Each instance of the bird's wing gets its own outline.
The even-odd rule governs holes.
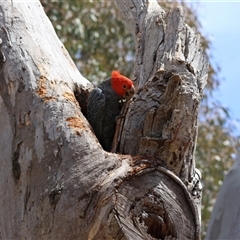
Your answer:
[[[87,116],[88,120],[92,127],[98,139],[100,139],[102,132],[102,122],[105,115],[106,109],[106,101],[105,96],[100,88],[95,88],[95,89],[91,91],[88,98],[87,109]]]

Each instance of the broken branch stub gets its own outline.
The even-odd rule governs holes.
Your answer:
[[[150,155],[162,160],[168,169],[172,171],[184,181],[187,182],[194,176],[194,154],[197,134],[198,112],[203,90],[206,83],[208,71],[208,64],[204,55],[200,42],[200,37],[188,26],[184,22],[182,9],[178,6],[166,14],[155,1],[150,1],[146,6],[142,0],[141,8],[135,7],[131,7],[131,13],[128,18],[129,25],[135,39],[136,49],[136,62],[134,74],[135,80],[136,93],[129,106],[120,135],[119,153],[135,155]],[[133,1],[116,1],[116,5],[125,13],[128,5],[130,7]]]
[[[170,178],[179,177],[182,186],[186,187],[185,197],[189,196],[189,202],[185,200],[181,208],[185,209],[188,204],[192,205],[191,211],[195,222],[194,226],[196,235],[183,236],[179,231],[176,235],[177,223],[173,224],[176,228],[171,228],[167,219],[178,219],[178,216],[173,217],[171,210],[167,206],[167,201],[163,195],[168,195],[176,187],[176,182],[168,189],[164,189],[159,196],[160,202],[155,205],[163,206],[165,212],[168,217],[163,221],[161,214],[155,213],[160,218],[148,217],[152,214],[143,213],[144,207],[139,207],[135,225],[145,225],[140,229],[156,238],[171,236],[181,239],[199,239],[200,220],[201,188],[200,178],[196,172],[194,155],[196,144],[198,121],[198,113],[203,91],[206,84],[208,72],[208,64],[203,52],[200,41],[200,36],[184,23],[183,12],[180,7],[176,7],[166,14],[156,1],[144,1],[126,0],[124,1],[115,1],[134,37],[136,53],[136,61],[134,74],[136,93],[125,109],[126,115],[120,124],[117,149],[120,153],[129,154],[133,156],[143,156],[153,163],[155,170],[159,165],[169,170],[174,174],[167,176]],[[161,189],[162,179],[165,179],[164,185],[168,185],[171,180],[167,179],[164,171],[163,176],[156,177],[151,184],[156,183]],[[128,193],[133,187],[125,188],[123,196],[133,193]],[[177,207],[177,203],[172,203],[173,213]],[[161,227],[161,221],[166,223],[168,227]],[[161,232],[154,232],[156,228],[162,228]],[[181,190],[175,195],[180,197]],[[141,183],[141,188],[145,183],[146,179]],[[135,198],[134,204],[139,201]],[[139,199],[144,198],[142,194]],[[124,216],[124,211],[120,210]],[[133,196],[138,195],[134,192]],[[154,222],[153,218],[158,220]]]

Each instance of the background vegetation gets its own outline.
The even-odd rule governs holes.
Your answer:
[[[41,0],[45,10],[53,25],[59,37],[69,52],[80,72],[88,79],[95,84],[107,78],[113,69],[118,69],[127,76],[131,76],[134,66],[134,43],[133,38],[119,18],[120,14],[112,1],[74,0],[59,0],[55,2],[46,0]],[[218,73],[220,69],[210,64],[208,83],[201,106],[199,118],[199,130],[197,147],[196,152],[196,159],[197,167],[201,170],[203,177],[202,219],[202,235],[204,238],[212,208],[214,203],[220,186],[229,168],[232,164],[234,155],[239,145],[239,140],[234,134],[234,130],[230,123],[230,117],[228,113],[228,109],[224,108],[217,100],[212,97],[212,93],[217,90],[220,83],[219,75]],[[179,1],[178,4],[182,5],[187,24],[191,26],[197,32],[202,33],[202,28],[198,18],[197,11],[191,6],[183,1]],[[211,43],[207,37],[201,34],[204,50],[209,61],[213,62],[211,55]],[[159,1],[161,6],[167,11],[177,4],[169,1],[162,3]]]

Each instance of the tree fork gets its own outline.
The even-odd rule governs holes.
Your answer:
[[[0,75],[0,119],[2,134],[0,141],[1,162],[0,175],[1,206],[0,215],[0,239],[31,239],[35,237],[39,239],[193,239],[199,238],[200,221],[198,210],[201,195],[195,187],[194,152],[197,129],[197,114],[201,93],[206,80],[207,66],[200,47],[199,38],[183,23],[181,10],[176,8],[166,16],[162,9],[153,1],[126,1],[115,1],[119,8],[125,15],[135,39],[136,48],[135,84],[137,92],[129,106],[121,132],[119,150],[125,155],[109,153],[103,151],[84,116],[86,97],[92,86],[78,71],[64,47],[57,37],[39,2],[27,2],[3,1],[0,5]],[[135,128],[138,133],[133,138]]]
[[[127,0],[125,1],[115,1],[129,29],[134,37],[136,52],[136,61],[134,74],[136,93],[132,101],[128,103],[126,115],[119,124],[122,127],[115,138],[120,139],[114,149],[119,149],[119,153],[125,153],[133,155],[152,156],[157,159],[161,160],[166,168],[176,174],[188,188],[195,206],[198,208],[198,217],[200,218],[201,193],[200,173],[195,167],[195,150],[197,134],[198,112],[203,90],[206,84],[208,72],[208,65],[201,46],[199,35],[194,33],[192,29],[184,23],[182,8],[178,7],[172,9],[167,15],[155,1],[141,1]]]

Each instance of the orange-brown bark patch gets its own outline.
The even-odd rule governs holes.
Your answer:
[[[37,90],[36,91],[37,94],[42,98],[44,102],[47,102],[52,100],[56,100],[58,98],[51,96],[47,96],[47,78],[45,76],[41,75],[38,80],[38,84],[39,86]]]
[[[47,97],[43,97],[44,102],[47,102],[51,100],[56,100],[57,98],[49,96],[50,97],[45,96]]]
[[[64,98],[70,101],[75,103],[76,105],[77,103],[77,101],[73,93],[69,92],[64,92],[63,95]]]
[[[73,128],[78,128],[82,129],[85,128],[85,124],[84,123],[80,117],[70,117],[65,120],[67,121],[69,126]]]
[[[36,91],[36,92],[39,96],[43,98],[44,97],[45,97],[47,93],[46,82],[47,81],[46,77],[41,75],[38,80],[38,84],[39,86],[37,90]]]

